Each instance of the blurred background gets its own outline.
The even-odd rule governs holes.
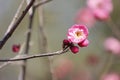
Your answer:
[[[53,77],[57,80],[99,80],[103,73],[111,72],[120,73],[120,62],[119,55],[114,55],[108,52],[104,49],[104,41],[109,37],[114,36],[112,30],[108,27],[108,23],[107,23],[103,21],[96,21],[92,28],[89,28],[89,36],[88,38],[90,42],[89,46],[84,48],[80,48],[80,52],[76,54],[72,54],[70,51],[64,54],[56,56],[50,57],[51,61],[46,57],[28,60],[26,80],[52,80],[52,76]],[[67,38],[66,35],[68,28],[75,24],[75,18],[78,11],[86,6],[86,0],[54,0],[50,2],[43,5],[44,27],[45,33],[47,38],[48,46],[48,52],[52,52],[63,49],[62,48],[62,41]],[[14,53],[12,50],[12,46],[15,44],[20,44],[22,45],[26,40],[26,34],[29,21],[28,15],[28,13],[15,31],[11,37],[0,51],[0,57],[1,59],[14,57],[18,53]],[[2,39],[19,5],[21,1],[19,0],[0,0],[0,39]],[[39,27],[38,14],[36,10],[32,31],[32,35],[30,51],[30,55],[35,54],[41,53],[42,52],[41,45],[41,39]],[[1,69],[0,70],[0,80],[17,80],[19,75],[20,65],[18,64],[10,64]],[[120,22],[119,24],[120,18],[119,19],[120,13],[120,9],[119,5],[120,1],[118,0],[113,0],[113,4],[114,8],[112,14],[111,12],[111,17],[114,23],[115,23],[119,26],[116,27],[120,29]],[[51,74],[50,65],[52,68],[53,74]],[[23,8],[24,9],[26,4],[25,3]],[[1,62],[0,62],[1,65],[3,63]]]

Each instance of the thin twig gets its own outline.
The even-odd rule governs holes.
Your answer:
[[[43,52],[47,52],[47,39],[44,28],[44,24],[43,13],[43,8],[42,7],[38,7],[38,11],[39,23],[39,27],[41,39],[41,44],[42,50]]]
[[[36,9],[32,6],[34,5],[32,5],[28,12],[29,12],[29,22],[27,35],[26,42],[25,53],[23,54],[28,55],[30,47],[30,44],[29,46],[31,39],[31,33],[33,24],[33,20],[35,11],[34,9]],[[24,65],[20,66],[22,67],[21,70],[19,78],[19,80],[25,80],[26,76],[27,60],[25,60],[23,61]],[[28,0],[26,1],[27,3],[28,6],[31,0]]]
[[[39,2],[35,4],[34,5],[35,9],[36,8],[40,6],[49,2],[53,0],[43,0]]]
[[[11,36],[18,26],[23,19],[26,14],[31,7],[35,1],[36,0],[30,0],[32,1],[28,4],[30,5],[27,5],[27,6],[18,19],[11,27],[12,28],[8,31],[10,32],[5,33],[4,37],[3,38],[0,42],[0,49],[2,49],[2,48],[6,42]]]
[[[67,47],[67,49],[54,52],[50,53],[46,53],[33,55],[28,56],[26,55],[19,57],[21,58],[18,58],[14,59],[16,58],[8,59],[0,59],[0,62],[15,61],[18,61],[31,59],[36,58],[42,57],[46,57],[50,56],[59,55],[67,52],[69,49]]]
[[[0,64],[0,69],[1,69],[10,64],[9,60],[8,62],[6,62],[1,65]]]
[[[20,50],[18,54],[18,55],[15,56],[14,59],[17,58],[18,58],[18,56],[22,55],[24,47],[24,42],[21,46]],[[0,69],[4,68],[5,66],[9,66],[7,65],[14,63],[9,61],[8,62],[4,62],[4,63],[0,65]]]
[[[44,26],[45,28],[44,23],[44,15],[43,6],[40,6],[39,8],[39,5],[44,4],[52,0],[42,0],[40,1],[44,3],[38,3],[37,8],[38,6],[38,11],[39,21],[39,30],[41,38],[39,41],[41,41],[41,46],[39,46],[43,49],[41,49],[42,51],[40,52],[48,52],[48,43],[47,45],[48,41],[47,43],[47,37],[45,33]],[[52,63],[53,63],[52,59],[53,55],[52,58],[50,55],[48,58],[49,71],[50,70],[52,76],[51,77],[52,79],[50,80],[53,80],[54,77],[52,73],[53,73],[53,68]],[[35,5],[35,7],[36,7],[36,6]]]
[[[117,27],[116,24],[115,25],[111,18],[107,21],[107,23],[109,27],[112,31],[115,36],[120,40],[120,32],[118,28],[117,29],[118,25]]]

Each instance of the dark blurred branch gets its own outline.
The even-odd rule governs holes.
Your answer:
[[[21,55],[22,56],[18,58],[4,59],[0,59],[0,62],[4,62],[13,61],[18,61],[31,59],[36,58],[42,57],[46,57],[50,56],[59,55],[65,53],[69,50],[68,47],[66,49],[54,52],[50,53],[46,53],[33,55],[30,56],[24,55],[25,56]]]
[[[108,25],[114,35],[120,40],[120,31],[117,25],[113,22],[111,18],[107,21],[107,23]]]
[[[32,1],[28,4],[30,5],[27,5],[27,6],[20,16],[12,26],[11,24],[11,30],[10,28],[9,32],[6,33],[3,38],[0,42],[0,49],[3,47],[6,42],[11,36],[18,26],[23,19],[26,14],[31,7],[35,1],[36,0],[30,0]]]

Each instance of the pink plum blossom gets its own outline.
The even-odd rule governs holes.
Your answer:
[[[120,80],[120,75],[116,73],[109,73],[104,75],[103,75],[101,79],[102,80]]]
[[[111,38],[107,38],[104,43],[104,46],[106,50],[115,54],[120,54],[120,41],[113,37],[109,37]]]
[[[113,9],[112,0],[87,0],[87,4],[88,6],[92,11],[96,19],[102,20],[106,20],[110,17],[110,13],[111,13]]]
[[[83,24],[90,28],[93,27],[94,23],[95,25],[95,19],[93,15],[93,14],[89,8],[82,8],[84,9],[80,9],[76,15],[75,20],[76,23],[79,24]]]
[[[87,27],[83,25],[80,25],[76,24],[74,25],[68,29],[68,31],[67,36],[69,41],[75,43],[79,43],[85,40],[86,38],[87,40],[88,34],[89,33]]]

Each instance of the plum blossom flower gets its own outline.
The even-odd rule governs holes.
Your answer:
[[[112,0],[87,0],[87,4],[88,6],[92,11],[96,19],[102,20],[106,20],[109,19],[110,13],[111,13],[113,9]]]
[[[87,26],[89,28],[93,27],[94,23],[95,25],[95,20],[94,16],[92,12],[89,8],[82,8],[84,9],[80,9],[76,15],[75,20],[75,22],[78,24],[83,24]]]
[[[67,39],[64,39],[63,42],[62,46],[63,50],[67,48],[68,48],[72,51],[71,52],[75,54],[79,52],[79,48],[80,47],[87,47],[89,43],[89,40],[87,39],[89,32],[88,33],[88,28],[87,27],[83,25],[76,24],[74,25],[68,29],[67,35]],[[79,45],[80,46],[78,47],[79,46],[74,45],[75,44]]]
[[[80,25],[76,24],[74,25],[70,28],[68,30],[67,36],[69,41],[75,43],[80,43],[86,39],[87,39],[89,31],[88,33],[88,31],[87,27],[83,25]]]
[[[106,50],[113,53],[114,54],[120,54],[120,41],[113,37],[109,37],[111,38],[107,38],[104,43],[104,46]]]
[[[103,75],[101,79],[102,80],[120,80],[120,75],[116,73],[109,73],[104,75]]]

